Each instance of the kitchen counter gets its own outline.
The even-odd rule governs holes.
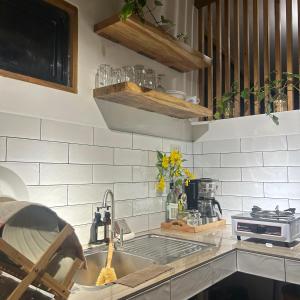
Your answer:
[[[81,287],[75,290],[70,297],[70,300],[80,300],[85,299],[94,300],[106,299],[111,300],[115,299],[126,298],[141,291],[163,283],[171,278],[177,277],[184,273],[211,262],[230,253],[240,253],[240,257],[247,255],[254,256],[254,260],[257,260],[256,254],[264,258],[268,256],[272,256],[276,263],[279,259],[285,267],[285,259],[292,261],[299,261],[299,269],[300,267],[300,244],[292,248],[287,248],[276,246],[268,247],[264,244],[260,244],[244,241],[237,241],[236,237],[232,236],[231,230],[231,226],[229,225],[199,233],[185,233],[173,231],[164,231],[159,229],[144,233],[151,233],[158,234],[190,240],[213,244],[217,246],[204,252],[196,253],[176,261],[168,264],[173,269],[134,288],[130,288],[119,284],[115,284],[106,288],[93,287],[89,288]],[[237,268],[239,268],[239,255],[237,257]],[[286,278],[285,273],[281,278]],[[243,264],[241,262],[240,267],[243,268]],[[273,279],[282,279],[277,277]],[[236,269],[231,273],[235,273]]]

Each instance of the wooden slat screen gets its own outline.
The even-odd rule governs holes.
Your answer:
[[[204,23],[204,9],[202,6],[199,10],[198,8],[198,35],[199,51],[203,53],[205,49],[205,42]],[[199,91],[200,105],[205,105],[205,93],[204,95],[205,90],[204,81],[205,83],[204,70],[202,69],[199,70],[198,79],[198,85]]]
[[[195,0],[199,8],[199,37],[203,38],[203,44],[199,42],[199,49],[207,55],[213,58],[213,64],[199,82],[200,94],[205,90],[205,102],[210,109],[217,109],[213,102],[220,99],[225,92],[229,91],[234,81],[239,91],[254,87],[259,88],[264,86],[265,82],[275,79],[282,80],[285,72],[293,73],[298,72],[300,75],[300,0],[214,0],[203,2],[199,0]],[[240,93],[236,96],[234,116],[238,117],[243,115],[258,114],[265,112],[265,107],[258,98],[242,99]],[[289,86],[286,91],[288,99],[288,110],[299,109],[300,105],[300,93]],[[268,100],[269,92],[265,85],[265,99]],[[298,34],[298,41],[294,36]]]

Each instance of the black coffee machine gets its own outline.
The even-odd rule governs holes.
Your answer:
[[[218,186],[218,181],[210,178],[202,178],[191,180],[189,186],[185,187],[185,192],[187,196],[187,206],[189,210],[197,210],[201,213],[202,223],[204,224],[216,221],[221,219],[222,211],[221,207],[219,203],[215,198],[215,194]]]

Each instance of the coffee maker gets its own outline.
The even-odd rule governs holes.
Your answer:
[[[219,202],[215,199],[215,195],[218,187],[219,181],[209,178],[201,178],[192,180],[191,179],[189,186],[185,187],[185,192],[187,196],[187,205],[189,210],[198,210],[201,215],[202,224],[210,223],[221,219],[222,214],[222,210]]]

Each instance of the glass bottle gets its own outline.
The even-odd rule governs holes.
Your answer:
[[[166,91],[162,84],[163,77],[166,75],[163,74],[158,74],[157,76],[156,89],[157,91],[165,93],[163,92],[167,92]]]
[[[169,192],[167,196],[166,205],[166,222],[177,220],[178,214],[178,196],[173,182],[170,183],[170,188]]]
[[[274,98],[273,105],[273,112],[282,112],[287,111],[287,97],[283,92],[279,92]]]

